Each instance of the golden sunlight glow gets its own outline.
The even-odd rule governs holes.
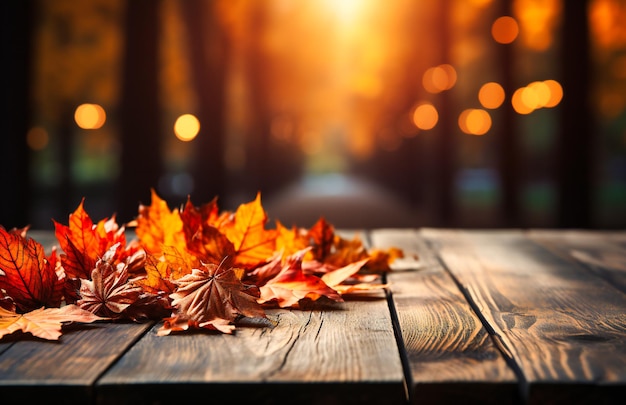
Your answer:
[[[174,125],[174,132],[176,136],[179,140],[187,142],[192,140],[196,137],[199,132],[200,128],[200,124],[198,119],[194,115],[190,114],[185,114],[178,117]]]
[[[505,92],[502,86],[495,82],[490,82],[484,84],[480,89],[478,95],[479,100],[482,106],[489,109],[495,109],[501,106],[504,101],[505,97]]]
[[[517,37],[519,33],[519,27],[517,21],[513,17],[507,16],[503,16],[496,19],[492,25],[491,31],[493,37],[496,42],[503,44],[508,44],[513,42]]]
[[[428,103],[424,103],[417,106],[414,111],[413,116],[413,121],[416,127],[422,130],[428,130],[434,128],[438,121],[438,113],[436,109],[432,104]]]
[[[524,45],[529,48],[536,51],[544,51],[548,49],[554,41],[554,33],[560,17],[563,0],[516,0],[513,2],[514,12],[520,24],[520,37]]]
[[[458,123],[460,128],[464,133],[472,135],[478,135],[478,136],[486,134],[490,129],[492,125],[491,117],[487,111],[480,109],[465,109],[459,116]]]
[[[75,121],[78,126],[83,129],[98,129],[102,127],[106,121],[106,114],[104,110],[100,105],[96,104],[90,104],[86,103],[77,107],[74,115]]]
[[[44,128],[40,127],[33,127],[28,131],[27,136],[27,144],[30,149],[37,151],[43,150],[47,146],[49,142],[49,137],[48,133]]]
[[[427,69],[423,75],[422,82],[424,89],[430,93],[435,94],[452,88],[456,84],[457,74],[453,66],[447,64],[443,64],[438,66]]]
[[[326,7],[333,12],[341,22],[348,22],[354,19],[363,3],[363,0],[325,0]]]

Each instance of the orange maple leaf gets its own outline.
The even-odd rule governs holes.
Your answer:
[[[301,300],[308,299],[314,301],[323,296],[335,301],[341,302],[343,299],[337,291],[330,287],[320,278],[311,274],[305,274],[302,268],[302,261],[304,256],[310,248],[308,248],[286,258],[279,273],[260,287],[261,296],[257,302],[264,303],[276,302],[280,308],[290,307],[297,308]]]
[[[362,269],[369,259],[366,258],[349,264],[341,268],[330,271],[321,276],[323,281],[342,295],[355,293],[359,293],[386,288],[388,284],[365,282],[359,282],[359,280],[365,279],[375,279],[367,275],[360,278],[357,273]]]
[[[397,259],[404,257],[404,251],[398,248],[392,247],[386,250],[380,249],[373,249],[368,252],[370,258],[367,264],[367,269],[371,272],[386,272],[391,271],[390,265]]]
[[[43,306],[52,307],[58,307],[62,301],[65,281],[65,276],[56,255],[54,249],[49,258],[46,258],[43,246],[32,238],[23,236],[25,232],[17,230],[7,231],[0,225],[0,290],[4,290],[6,295],[12,298],[19,312],[27,312]]]
[[[161,252],[163,246],[173,246],[182,252],[186,247],[185,234],[183,231],[183,222],[181,219],[179,209],[174,209],[170,210],[166,202],[160,198],[153,188],[151,191],[151,203],[148,207],[140,203],[138,216],[133,223],[137,237],[145,250],[151,253],[157,254]]]
[[[95,315],[88,311],[83,310],[75,305],[67,305],[60,308],[39,308],[23,314],[18,314],[0,307],[0,339],[5,335],[19,331],[32,334],[33,336],[49,340],[58,340],[62,333],[61,330],[63,325],[73,322],[87,323],[107,319]]]
[[[286,256],[292,255],[301,250],[307,248],[310,244],[309,238],[305,231],[295,226],[288,228],[284,226],[280,221],[276,220],[276,241],[275,250],[281,252]],[[313,253],[308,251],[305,256],[305,260],[313,258]]]
[[[261,194],[257,193],[255,200],[239,206],[230,221],[225,221],[220,224],[219,231],[223,233],[233,245],[235,253],[234,259],[234,265],[240,266],[246,268],[252,268],[264,262],[273,255],[276,247],[276,231],[272,229],[266,229],[266,225],[268,218],[266,213],[261,204]]]
[[[142,286],[144,290],[156,294],[163,292],[169,294],[174,292],[176,287],[172,280],[180,277],[191,272],[191,267],[186,259],[173,247],[164,247],[164,252],[162,256],[158,258],[152,254],[148,254],[145,264],[146,277],[136,281],[137,284]]]

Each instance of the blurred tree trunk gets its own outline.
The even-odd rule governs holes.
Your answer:
[[[436,183],[433,184],[436,195],[435,210],[437,208],[438,226],[452,226],[456,224],[457,216],[457,211],[455,195],[455,179],[457,168],[456,159],[455,124],[456,120],[453,113],[451,96],[449,91],[444,91],[439,94],[438,108],[439,113],[438,126],[438,132],[434,147],[434,159],[432,172]],[[451,36],[452,0],[442,0],[437,3],[435,19],[439,28],[435,35],[441,54],[439,63],[450,63],[449,58],[451,43]]]
[[[499,174],[501,195],[499,211],[500,226],[505,227],[512,227],[521,226],[520,197],[521,185],[520,178],[522,173],[520,163],[523,159],[519,138],[519,133],[514,122],[514,111],[510,102],[505,102],[502,107],[502,124],[498,133],[497,166]],[[513,94],[514,90],[513,70],[515,66],[513,48],[511,44],[497,44],[500,62],[499,66],[502,73],[501,83],[506,94]],[[512,15],[512,0],[501,0],[500,11],[499,15],[506,16]]]
[[[192,175],[194,182],[193,201],[200,203],[209,202],[214,196],[222,196],[225,191],[225,164],[224,159],[225,137],[225,95],[227,64],[229,59],[227,37],[220,23],[216,2],[201,0],[187,0],[181,2],[189,42],[190,58],[193,78],[192,82],[199,102],[198,118],[201,124],[199,134],[194,140],[194,153],[192,167]]]
[[[590,44],[588,20],[588,1],[563,1],[562,59],[561,74],[562,85],[565,91],[561,107],[560,133],[558,140],[558,186],[557,219],[559,227],[578,227],[584,228],[592,226],[592,203],[594,191],[593,181],[595,146],[593,142],[591,119],[590,94],[591,71],[590,64]]]
[[[2,52],[5,70],[3,75],[2,86],[4,96],[1,120],[0,149],[3,153],[0,162],[0,179],[3,189],[3,196],[0,200],[0,224],[7,229],[29,225],[30,189],[30,180],[29,153],[26,141],[26,136],[30,122],[30,83],[33,21],[33,2],[29,0],[10,0],[2,2],[1,10],[2,20]]]
[[[125,34],[126,44],[123,62],[122,87],[120,109],[121,155],[121,168],[118,183],[118,221],[127,222],[136,216],[139,203],[150,204],[150,188],[157,188],[162,171],[163,161],[161,149],[161,128],[158,77],[159,66],[158,59],[159,13],[161,1],[152,0],[128,0],[127,5],[125,25]]]
[[[272,116],[273,112],[269,103],[269,96],[272,89],[272,84],[268,78],[268,63],[263,37],[266,29],[268,16],[268,4],[264,2],[254,2],[251,6],[251,23],[249,32],[254,36],[250,40],[250,46],[247,53],[248,62],[245,73],[250,89],[250,103],[251,109],[245,147],[246,162],[245,173],[246,191],[252,198],[257,191],[261,191],[265,197],[277,191],[288,182],[296,180],[301,174],[304,161],[302,154],[292,145],[275,141],[271,135]]]

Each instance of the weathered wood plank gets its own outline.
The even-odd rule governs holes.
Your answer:
[[[622,292],[626,293],[626,245],[621,245],[619,235],[615,233],[610,234],[605,232],[574,230],[565,231],[543,230],[531,230],[526,233],[531,239],[541,244],[556,254],[570,260],[574,260],[582,264],[589,270],[613,285]]]
[[[400,355],[395,341],[386,300],[383,294],[376,299],[348,301],[328,307],[316,307],[305,310],[268,310],[268,316],[274,325],[240,326],[234,335],[206,333],[160,337],[156,335],[156,327],[145,336],[110,370],[97,382],[98,402],[118,404],[157,401],[175,401],[192,394],[210,398],[221,398],[243,403],[326,403],[331,400],[340,403],[404,403],[406,399]]]
[[[407,258],[399,264],[402,271],[397,270],[387,275],[410,370],[411,384],[410,395],[413,403],[512,403],[517,396],[517,380],[476,315],[452,279],[429,249],[417,231],[409,230],[390,229],[372,231],[371,236],[372,245],[383,248],[395,246],[403,249]],[[409,270],[408,261],[416,254],[420,261],[414,261],[413,270]]]
[[[42,403],[42,398],[46,398],[50,403],[69,404],[83,404],[92,402],[92,386],[99,376],[142,334],[151,327],[153,323],[139,324],[99,323],[80,326],[72,330],[66,331],[59,342],[52,342],[23,336],[0,355],[0,393],[2,403],[38,404]]]
[[[624,395],[626,384],[626,296],[579,265],[552,254],[548,250],[526,238],[521,232],[505,231],[453,231],[425,229],[422,234],[437,247],[440,257],[502,342],[502,347],[516,363],[525,379],[528,403],[579,403],[583,402],[610,403],[617,401],[616,395]]]

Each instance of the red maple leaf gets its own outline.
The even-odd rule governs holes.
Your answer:
[[[314,301],[322,297],[326,297],[334,301],[340,302],[344,300],[337,291],[327,285],[321,278],[311,274],[305,274],[302,268],[302,261],[304,256],[310,248],[308,248],[286,258],[282,266],[281,270],[276,276],[260,287],[261,296],[258,302],[265,303],[275,302],[281,307],[289,307],[298,308],[300,300],[307,299]]]
[[[33,239],[25,236],[25,230],[15,230],[7,231],[0,225],[0,290],[5,290],[5,296],[1,297],[6,302],[6,296],[11,298],[19,312],[27,312],[42,307],[58,307],[63,299],[65,276],[53,249],[50,257],[46,257],[43,246]]]
[[[322,261],[330,254],[334,244],[335,238],[335,234],[334,227],[322,217],[308,230],[308,236],[311,240],[312,252],[315,259]]]
[[[124,231],[124,227],[119,227],[115,221],[114,216],[110,219],[104,219],[95,224],[85,210],[83,199],[75,211],[69,215],[69,225],[64,225],[54,220],[56,237],[63,252],[61,256],[62,265],[68,277],[78,279],[89,279],[97,261],[111,246],[118,244],[121,248],[116,254],[116,259],[121,261],[135,253],[135,251],[125,251],[126,243]]]

